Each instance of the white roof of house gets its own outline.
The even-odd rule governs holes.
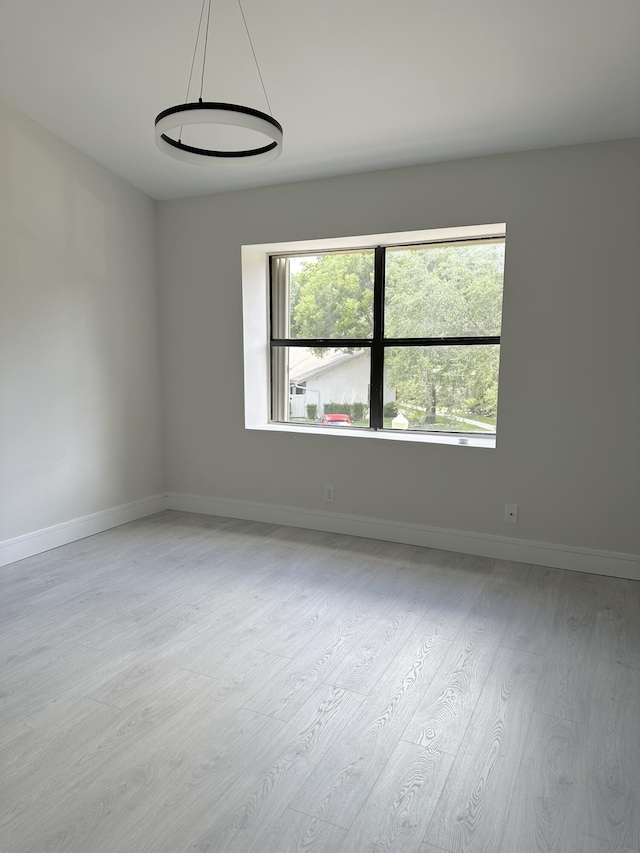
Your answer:
[[[334,349],[328,350],[322,357],[315,355],[313,351],[305,347],[289,347],[289,371],[290,380],[299,383],[331,370],[343,363],[364,356],[363,350],[347,353]]]

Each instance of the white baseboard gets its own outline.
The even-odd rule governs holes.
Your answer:
[[[635,580],[640,580],[640,556],[560,545],[384,520],[247,501],[233,500],[175,493],[168,493],[166,505],[167,509],[257,521],[383,540],[518,562]]]
[[[166,495],[156,495],[111,508],[4,541],[0,541],[0,567],[8,564],[121,525],[166,509]]]
[[[0,567],[8,564],[167,509],[257,521],[414,545],[524,563],[630,579],[640,581],[640,556],[560,545],[349,515],[253,502],[174,493],[153,496],[115,507],[18,537],[0,542]]]

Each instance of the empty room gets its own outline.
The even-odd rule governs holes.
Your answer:
[[[29,853],[640,853],[640,5],[629,0],[554,3],[310,2],[306,0],[141,0],[125,4],[1,0],[0,13],[0,851]]]

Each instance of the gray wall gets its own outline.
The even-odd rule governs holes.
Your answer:
[[[411,168],[159,203],[159,238],[163,317],[166,485],[169,491],[325,510],[323,484],[336,484],[335,512],[633,554],[640,552],[639,451],[640,283],[638,253],[640,178],[640,140],[565,148]],[[243,429],[242,324],[240,246],[246,244],[501,222],[508,223],[502,360],[497,450],[401,443],[337,437],[262,433]],[[519,526],[503,523],[503,504],[520,503]]]
[[[164,481],[160,392],[159,305],[157,283],[155,202],[7,105],[0,102],[0,436],[0,541],[162,492]]]
[[[0,104],[0,541],[165,491],[276,504],[580,547],[639,554],[640,280],[637,245],[640,228],[640,141],[623,141],[411,168],[160,203],[153,201],[5,104]],[[502,366],[497,450],[322,436],[244,431],[240,245],[487,223],[508,223]],[[504,502],[520,503],[520,523],[514,527],[501,521]],[[323,504],[323,484],[336,484],[336,504]]]

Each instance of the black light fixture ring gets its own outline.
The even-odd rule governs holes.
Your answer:
[[[180,113],[203,108],[208,109],[221,109],[229,111],[242,113],[256,117],[268,122],[282,134],[283,130],[281,124],[274,118],[266,113],[253,108],[235,104],[222,102],[207,102],[200,101],[177,105],[166,109],[159,113],[155,120],[156,125],[164,118],[169,115]]]
[[[239,158],[256,156],[271,151],[276,147],[277,143],[275,142],[260,148],[243,150],[219,151],[211,149],[204,149],[193,146],[187,145],[178,140],[173,139],[162,133],[161,137],[163,141],[177,149],[195,154],[202,157],[223,158]]]
[[[166,153],[178,159],[191,163],[219,165],[240,165],[246,162],[264,162],[274,159],[280,155],[282,146],[283,132],[281,124],[271,116],[256,109],[240,105],[221,102],[207,102],[199,101],[173,106],[159,113],[155,121],[157,145]],[[172,138],[163,131],[190,124],[200,123],[227,124],[236,127],[241,127],[259,132],[272,139],[269,144],[246,150],[218,150],[201,148],[183,143],[181,139]]]

